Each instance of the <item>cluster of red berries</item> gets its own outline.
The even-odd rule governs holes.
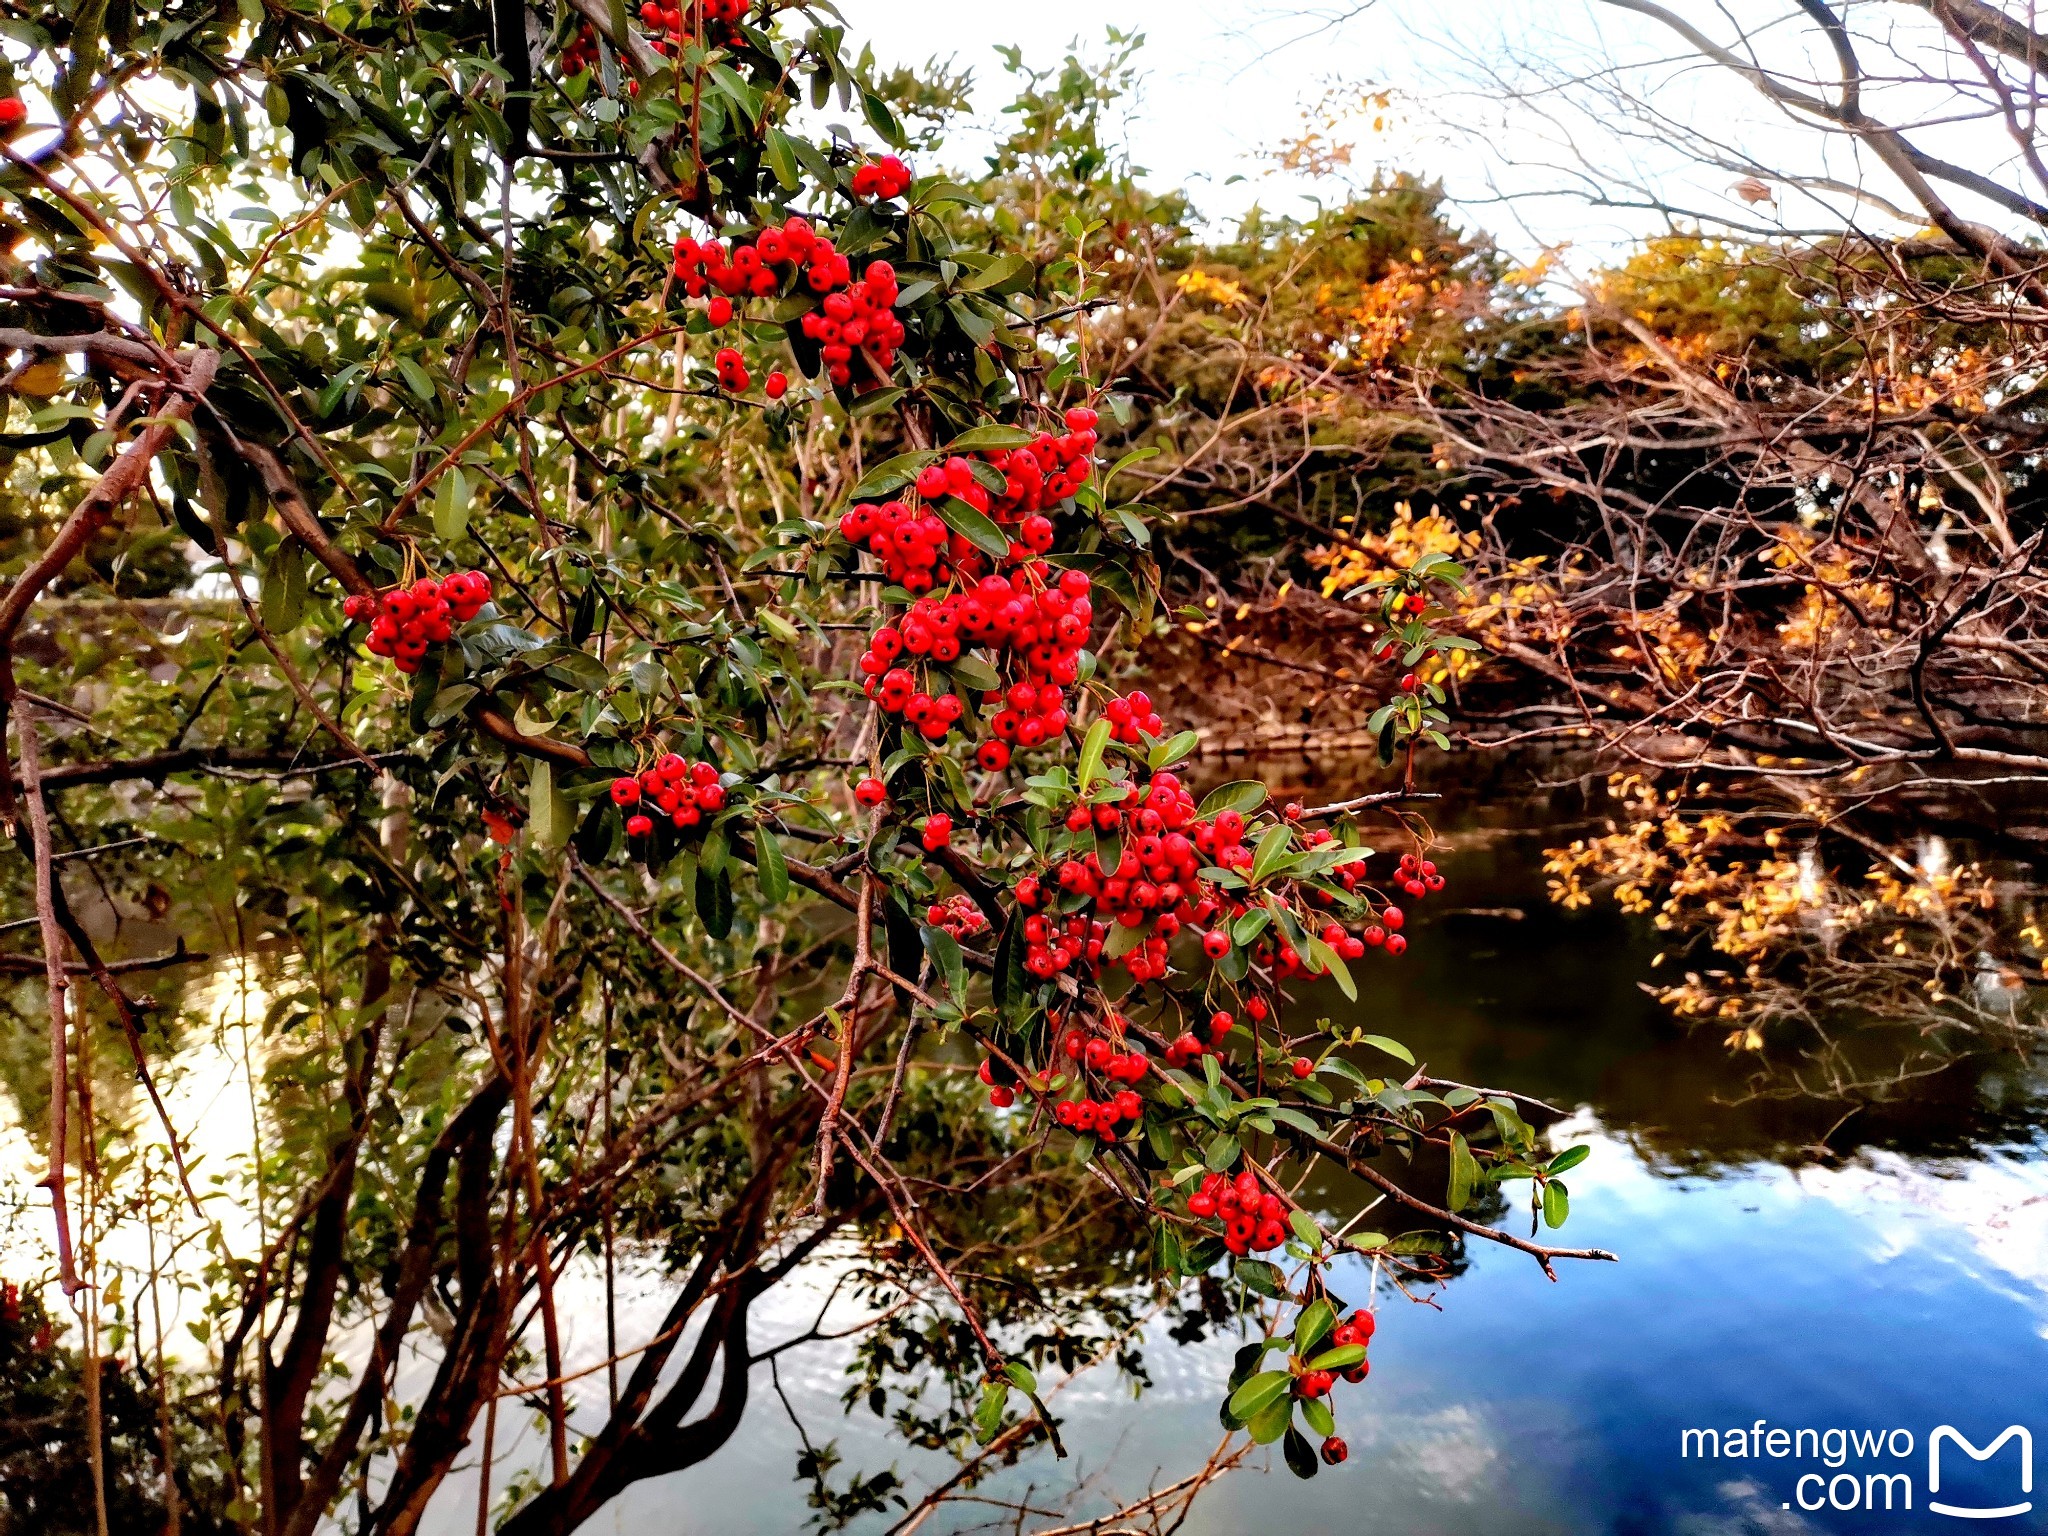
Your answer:
[[[837,253],[830,238],[819,235],[807,219],[792,215],[781,225],[764,228],[750,242],[736,243],[729,252],[724,242],[716,238],[701,242],[688,235],[679,236],[673,247],[673,275],[690,298],[702,297],[711,289],[729,298],[766,297],[775,294],[783,284],[783,266],[801,270],[806,285],[820,297],[846,287],[853,281],[850,262]]]
[[[1226,1249],[1237,1257],[1281,1247],[1289,1238],[1288,1205],[1277,1193],[1262,1189],[1259,1179],[1247,1168],[1232,1178],[1209,1172],[1188,1201],[1189,1214],[1199,1220],[1221,1219]]]
[[[565,75],[571,77],[593,70],[598,61],[598,39],[595,29],[585,21],[562,51],[561,65]]]
[[[989,1099],[992,1106],[998,1108],[1010,1108],[1016,1101],[1016,1076],[1006,1063],[994,1058],[985,1058],[980,1064],[978,1071],[979,1079],[990,1088]]]
[[[920,596],[957,576],[974,577],[986,569],[985,558],[969,540],[952,532],[936,514],[927,509],[914,509],[901,499],[878,504],[858,503],[841,516],[839,529],[850,543],[875,555],[888,581]]]
[[[471,621],[492,597],[491,580],[480,571],[466,571],[438,580],[428,577],[378,595],[352,594],[343,601],[343,613],[350,621],[370,624],[364,647],[373,655],[393,658],[400,672],[414,674],[430,645],[449,641],[455,624]]]
[[[1095,1134],[1114,1135],[1119,1122],[1135,1122],[1142,1112],[1142,1101],[1136,1091],[1126,1089],[1105,1100],[1099,1101],[1086,1098],[1060,1101],[1054,1106],[1054,1119],[1061,1126],[1078,1134]]]
[[[1061,1040],[1061,1049],[1067,1057],[1088,1071],[1105,1075],[1113,1081],[1127,1086],[1142,1081],[1148,1069],[1148,1060],[1142,1051],[1133,1047],[1117,1033],[1097,1033],[1081,1027],[1067,1029]],[[1112,1014],[1109,1022],[1113,1030],[1120,1032],[1126,1022]]]
[[[1065,1032],[1060,1047],[1081,1071],[1077,1084],[1084,1090],[1080,1098],[1059,1100],[1052,1111],[1057,1124],[1078,1134],[1113,1133],[1119,1124],[1135,1123],[1143,1113],[1143,1101],[1132,1085],[1144,1080],[1149,1063],[1142,1051],[1126,1048],[1118,1033],[1104,1034],[1077,1027]],[[983,1082],[991,1087],[990,1102],[1004,1109],[1015,1102],[1015,1074],[1003,1063],[992,1058],[983,1061],[978,1072]],[[1087,1076],[1096,1075],[1110,1080],[1100,1100],[1086,1093]],[[1058,1089],[1065,1079],[1054,1076],[1048,1086]],[[1111,1017],[1110,1024],[1120,1032],[1124,1021]]]
[[[1110,698],[1105,705],[1104,712],[1111,725],[1111,738],[1118,742],[1135,745],[1144,737],[1160,737],[1164,731],[1164,723],[1156,711],[1148,694],[1141,690],[1135,690],[1128,695]]]
[[[930,695],[922,689],[917,665],[924,661],[949,665],[971,644],[987,648],[998,666],[1007,666],[1015,680],[981,696],[993,736],[978,748],[975,761],[988,772],[1008,767],[1013,747],[1035,748],[1064,734],[1070,719],[1065,691],[1078,678],[1079,654],[1093,620],[1090,577],[1072,569],[1054,579],[1048,566],[1028,559],[1006,575],[990,574],[941,598],[920,595],[901,618],[876,630],[859,662],[867,694],[887,713],[900,716],[928,740],[943,740],[966,711],[955,694]],[[897,557],[909,543],[922,558],[922,533],[888,538],[883,546]],[[842,520],[842,529],[858,533],[866,524]]]
[[[988,920],[977,904],[965,894],[955,894],[943,902],[931,904],[925,917],[929,926],[943,930],[957,939],[975,937],[989,930]]]
[[[952,817],[946,812],[937,812],[928,817],[920,833],[921,845],[927,853],[935,853],[950,847],[953,830]]]
[[[1386,907],[1380,915],[1380,922],[1365,926],[1355,935],[1340,923],[1330,922],[1322,927],[1317,937],[1344,961],[1361,959],[1368,948],[1385,947],[1389,954],[1397,956],[1405,952],[1406,938],[1397,932],[1389,932],[1388,927],[1398,928],[1405,919],[1400,908]],[[1289,979],[1303,974],[1305,967],[1302,957],[1292,943],[1263,941],[1253,946],[1253,958],[1259,964],[1273,966],[1281,979]]]
[[[714,364],[720,388],[728,393],[742,393],[749,387],[751,380],[742,355],[736,348],[728,346],[720,349],[715,355]]]
[[[652,833],[655,824],[644,808],[650,805],[667,815],[676,829],[690,829],[725,807],[728,795],[715,765],[705,761],[691,762],[674,753],[667,753],[642,773],[615,778],[609,790],[613,804],[630,811],[625,827],[630,836],[643,837]]]
[[[1023,935],[1026,941],[1024,968],[1028,974],[1043,980],[1063,972],[1082,960],[1090,969],[1099,963],[1108,934],[1106,925],[1081,913],[1072,914],[1063,919],[1034,912],[1024,920]]]
[[[892,309],[901,294],[894,269],[887,261],[872,261],[856,282],[850,262],[804,218],[793,216],[728,249],[724,241],[680,236],[673,247],[672,275],[691,299],[711,294],[705,313],[713,328],[722,328],[733,320],[733,300],[772,296],[783,289],[786,271],[801,273],[803,285],[822,300],[820,307],[801,317],[804,336],[819,344],[820,355],[835,386],[850,383],[852,358],[862,350],[879,378],[888,376],[906,333]],[[779,398],[788,381],[783,376],[781,388],[771,388],[769,398]]]
[[[1212,1013],[1207,1025],[1208,1043],[1206,1047],[1200,1037],[1191,1031],[1184,1033],[1169,1043],[1167,1053],[1170,1064],[1176,1067],[1184,1067],[1204,1054],[1206,1049],[1220,1051],[1224,1041],[1236,1024],[1235,1015],[1227,1010],[1218,1010]],[[1261,999],[1252,998],[1252,1008],[1258,1018],[1265,1017],[1266,1007]]]
[[[685,35],[685,10],[672,5],[663,5],[657,0],[644,0],[639,12],[643,24],[657,34],[649,43],[654,52],[665,54],[680,47]],[[694,0],[706,24],[729,26],[736,24],[746,15],[751,0]]]
[[[852,194],[858,198],[873,198],[884,201],[901,196],[909,189],[913,178],[910,168],[896,155],[884,155],[860,165],[855,171],[852,180]]]
[[[1030,443],[1012,449],[984,451],[978,456],[1004,476],[1003,486],[987,504],[978,507],[1000,523],[1008,523],[1059,504],[1086,483],[1092,472],[1092,456],[1097,445],[1098,413],[1087,407],[1072,407],[1064,413],[1065,434],[1039,433]],[[921,473],[919,485],[921,494],[935,494],[924,489],[934,465]],[[955,473],[950,462],[943,467],[950,483]]]
[[[1407,895],[1418,900],[1425,896],[1442,890],[1445,883],[1434,862],[1409,853],[1402,856],[1396,878]]]
[[[1305,1398],[1324,1397],[1331,1391],[1339,1377],[1352,1384],[1363,1382],[1370,1373],[1369,1361],[1361,1360],[1356,1364],[1338,1371],[1310,1369],[1304,1370],[1296,1377],[1294,1388],[1297,1396]],[[1326,1342],[1332,1349],[1352,1346],[1367,1347],[1376,1330],[1376,1320],[1371,1312],[1360,1308],[1335,1327]],[[1327,1464],[1335,1465],[1348,1457],[1348,1448],[1341,1439],[1331,1437],[1323,1446],[1323,1458]]]
[[[857,350],[866,355],[877,378],[887,378],[893,369],[897,350],[905,342],[905,327],[892,311],[900,293],[893,266],[879,259],[869,264],[862,280],[845,285],[844,291],[827,292],[820,307],[800,317],[800,327],[805,337],[817,343],[830,380],[841,387],[851,382],[851,362]]]
[[[1146,931],[1146,937],[1118,959],[1136,982],[1155,980],[1167,974],[1169,944],[1184,929],[1209,922],[1220,908],[1216,897],[1199,875],[1199,835],[1214,824],[1197,821],[1195,802],[1174,773],[1164,769],[1144,785],[1128,784],[1121,802],[1073,806],[1064,823],[1071,833],[1121,833],[1120,855],[1115,869],[1105,873],[1094,851],[1074,851],[1048,873],[1061,892],[1093,901],[1103,920],[1088,927],[1082,938],[1070,913],[1063,926],[1049,922],[1040,955],[1027,950],[1026,969],[1041,976],[1066,970],[1084,955],[1091,965],[1100,955],[1099,941],[1110,923]],[[1028,874],[1016,887],[1017,901],[1027,912],[1049,903],[1044,878]]]

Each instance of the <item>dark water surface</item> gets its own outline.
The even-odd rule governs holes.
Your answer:
[[[1579,809],[1573,797],[1529,796],[1523,770],[1513,795],[1476,793],[1443,813],[1459,836],[1446,892],[1418,911],[1404,960],[1362,965],[1361,1022],[1409,1041],[1438,1075],[1533,1093],[1574,1111],[1552,1136],[1594,1147],[1575,1174],[1567,1241],[1616,1251],[1620,1264],[1567,1266],[1553,1286],[1527,1257],[1482,1243],[1433,1309],[1383,1297],[1371,1379],[1335,1399],[1351,1462],[1303,1484],[1274,1462],[1223,1480],[1196,1508],[1186,1532],[1629,1533],[2048,1531],[2048,1469],[2025,1491],[2019,1437],[1982,1463],[1944,1443],[1939,1493],[1929,1489],[1929,1435],[1948,1424],[1981,1448],[2016,1424],[2048,1459],[2048,1166],[2039,1132],[2048,1110],[2042,1077],[2014,1057],[1985,1059],[1910,1086],[1897,1104],[1840,1119],[1843,1105],[1732,1101],[1745,1085],[1712,1030],[1687,1036],[1644,993],[1656,936],[1605,908],[1565,915],[1543,900],[1540,850]],[[1156,1387],[1135,1404],[1111,1377],[1084,1378],[1057,1399],[1076,1463],[1029,1462],[989,1486],[1004,1497],[1063,1484],[1072,1464],[1100,1480],[1086,1514],[1191,1470],[1218,1440],[1216,1405],[1235,1339],[1180,1346],[1159,1335],[1145,1353]],[[627,1532],[781,1532],[804,1524],[803,1487],[791,1480],[797,1433],[764,1380],[740,1436],[703,1469],[643,1490],[597,1523]],[[839,1415],[844,1350],[824,1346],[784,1358],[781,1383],[815,1439],[836,1437],[849,1465],[927,1478],[937,1463],[904,1453],[867,1414]],[[1686,1429],[1755,1430],[1758,1453],[1703,1457]],[[1930,1511],[1930,1497],[1961,1509],[2033,1504],[2026,1514],[1976,1520]],[[793,1296],[755,1345],[809,1323],[808,1302]],[[962,1504],[922,1529],[969,1530],[995,1512]],[[1336,1283],[1356,1300],[1368,1289],[1363,1265]]]

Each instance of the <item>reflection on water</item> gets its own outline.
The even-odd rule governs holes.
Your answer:
[[[1540,851],[1585,814],[1575,795],[1529,796],[1526,770],[1465,765],[1462,803],[1445,803],[1449,888],[1413,913],[1408,955],[1361,965],[1356,1009],[1332,993],[1311,1005],[1408,1041],[1436,1075],[1533,1093],[1571,1112],[1549,1135],[1595,1148],[1574,1174],[1569,1242],[1617,1251],[1621,1264],[1566,1268],[1554,1286],[1522,1255],[1485,1248],[1441,1294],[1442,1312],[1384,1298],[1370,1381],[1336,1399],[1351,1462],[1302,1484],[1276,1465],[1224,1479],[1182,1528],[1194,1536],[1280,1527],[1303,1536],[1321,1532],[1682,1536],[1927,1529],[1924,1447],[1931,1428],[1950,1422],[1983,1446],[2010,1422],[2030,1426],[2048,1456],[2048,1381],[2039,1367],[2048,1330],[2048,1092],[2035,1062],[1989,1052],[1905,1084],[1887,1100],[1859,1107],[1757,1093],[1753,1059],[1724,1051],[1717,1031],[1687,1032],[1647,994],[1656,937],[1604,904],[1569,914],[1545,902]],[[1136,1403],[1112,1374],[1085,1375],[1055,1397],[1074,1462],[1032,1458],[986,1484],[988,1495],[1054,1504],[1076,1477],[1089,1481],[1076,1513],[1091,1514],[1195,1467],[1219,1438],[1216,1409],[1236,1339],[1176,1344],[1157,1329],[1144,1350],[1153,1387]],[[810,1515],[794,1471],[801,1435],[763,1372],[740,1434],[702,1468],[634,1490],[589,1527],[634,1536],[798,1531]],[[1799,1479],[1813,1462],[1681,1457],[1684,1430],[1754,1425],[1909,1431],[1921,1449],[1915,1513],[1799,1509]],[[247,1155],[250,1122],[240,1057],[242,998],[220,979],[186,997],[197,1027],[167,1090],[207,1174],[236,1172]],[[813,1443],[835,1440],[849,1470],[895,1468],[916,1488],[952,1469],[948,1459],[906,1450],[881,1419],[840,1410],[850,1343],[809,1344],[779,1358],[779,1386]],[[750,1342],[758,1352],[811,1327],[840,1259],[763,1298]],[[603,1358],[603,1320],[591,1275],[563,1277],[570,1368]],[[475,1529],[474,1481],[458,1475],[435,1501],[425,1529],[439,1536]],[[498,1483],[546,1451],[522,1413],[501,1419]],[[1948,1468],[1942,1496],[1994,1502],[2010,1464]],[[0,1124],[0,1154],[18,1191],[39,1175],[40,1152],[17,1125]],[[576,1384],[576,1427],[594,1429],[604,1393],[602,1373]],[[980,1527],[991,1509],[960,1503],[921,1527],[927,1533]],[[47,1202],[28,1199],[7,1243],[40,1242]],[[629,1294],[619,1324],[626,1341],[654,1331],[654,1311]],[[1353,1301],[1365,1297],[1371,1278],[1357,1264],[1333,1281]],[[244,1212],[223,1236],[230,1251],[248,1252],[256,1236]],[[1989,1528],[2048,1532],[2044,1509]]]
[[[2040,1153],[2048,1096],[2035,1062],[1989,1054],[1903,1085],[1891,1100],[1863,1107],[1755,1095],[1750,1062],[1726,1053],[1716,1032],[1685,1032],[1643,991],[1658,946],[1646,930],[1603,906],[1567,915],[1544,902],[1540,850],[1579,809],[1569,796],[1542,805],[1485,787],[1442,818],[1458,836],[1447,892],[1418,910],[1403,960],[1362,967],[1361,1022],[1409,1041],[1440,1076],[1527,1091],[1576,1111],[1550,1135],[1596,1149],[1574,1175],[1569,1241],[1619,1252],[1621,1264],[1567,1268],[1554,1286],[1523,1256],[1487,1247],[1441,1295],[1443,1311],[1385,1301],[1370,1383],[1336,1400],[1352,1461],[1303,1484],[1278,1467],[1228,1478],[1205,1497],[1184,1530],[1214,1536],[1279,1526],[1295,1533],[1691,1535],[1927,1530],[1926,1436],[1947,1422],[1983,1446],[2009,1423],[2027,1424],[2048,1451],[2048,1161]],[[1080,1475],[1096,1478],[1085,1514],[1195,1466],[1217,1439],[1215,1407],[1235,1340],[1178,1346],[1160,1333],[1145,1351],[1155,1386],[1135,1405],[1113,1379],[1083,1380],[1059,1400]],[[781,1532],[804,1522],[803,1487],[791,1480],[798,1436],[771,1392],[755,1396],[745,1430],[711,1467],[641,1491],[598,1524],[619,1532]],[[785,1358],[782,1384],[814,1440],[837,1437],[850,1466],[929,1474],[937,1464],[904,1453],[865,1412],[840,1416],[843,1352],[823,1345]],[[1754,1425],[1911,1432],[1915,1456],[1875,1463],[1681,1457],[1683,1430]],[[1840,1512],[1799,1476],[1913,1472],[1915,1511]],[[1999,1504],[2016,1465],[2006,1459],[1944,1467],[1943,1499]],[[1041,1459],[1000,1475],[985,1491],[1012,1498],[1065,1481]],[[924,1531],[975,1529],[990,1510],[954,1507]],[[1987,1528],[2048,1532],[2046,1499],[2034,1512]],[[1334,1281],[1349,1298],[1367,1291],[1363,1265]],[[808,1323],[805,1299],[790,1296],[783,1325]]]

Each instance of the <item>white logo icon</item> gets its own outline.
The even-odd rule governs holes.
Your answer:
[[[1941,1425],[1933,1431],[1928,1441],[1930,1493],[1938,1493],[1941,1486],[1941,1446],[1945,1438],[1973,1459],[1980,1462],[1990,1459],[2010,1440],[2018,1438],[2021,1450],[2020,1491],[2030,1494],[2032,1490],[2033,1463],[2031,1434],[2024,1426],[2011,1425],[1987,1447],[1981,1450],[1951,1426]],[[2032,1502],[2028,1500],[1997,1508],[1961,1507],[1930,1500],[1929,1510],[1942,1515],[1968,1519],[1996,1519],[2021,1515],[2032,1511]]]

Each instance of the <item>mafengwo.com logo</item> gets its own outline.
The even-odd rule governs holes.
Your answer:
[[[1783,1490],[1782,1507],[1810,1512],[1917,1513],[1973,1521],[2012,1519],[2033,1512],[2034,1445],[2030,1428],[2014,1423],[1974,1440],[1956,1425],[1940,1424],[1922,1436],[1909,1429],[1787,1428],[1760,1419],[1750,1426],[1727,1429],[1688,1429],[1681,1432],[1681,1458],[1741,1462],[1769,1486]]]

